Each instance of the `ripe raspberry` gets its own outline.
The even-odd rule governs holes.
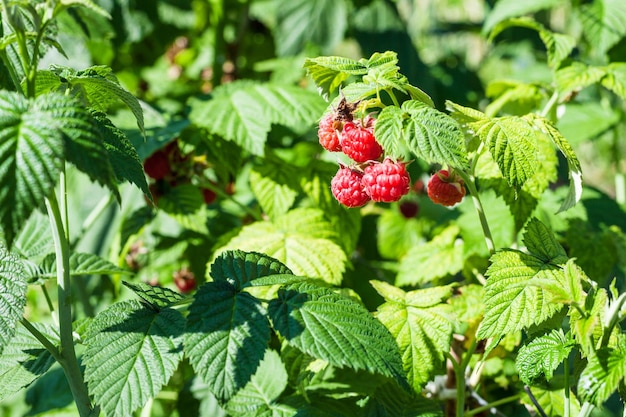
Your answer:
[[[382,202],[392,202],[400,200],[401,197],[409,192],[410,186],[410,177],[406,169],[406,164],[401,162],[394,162],[390,159],[386,159],[381,163],[374,163],[365,168],[365,172],[362,181],[366,191],[373,201]]]
[[[453,173],[451,176],[447,170],[440,170],[432,176],[428,184],[428,195],[434,203],[446,206],[452,206],[461,201],[466,193],[463,180]]]
[[[399,205],[399,209],[404,218],[408,219],[416,217],[419,211],[419,206],[417,202],[413,201],[404,201]]]
[[[374,136],[372,127],[364,127],[359,123],[348,122],[344,124],[342,133],[341,150],[348,156],[355,161],[361,163],[380,158],[383,152],[383,148],[376,140]]]
[[[331,182],[331,189],[334,196],[340,203],[348,207],[359,207],[364,205],[371,199],[365,191],[362,182],[363,174],[348,167],[342,166],[334,177]]]
[[[171,174],[171,169],[168,156],[163,150],[157,150],[144,161],[144,169],[147,175],[156,180],[162,179]]]
[[[196,287],[197,283],[194,274],[187,267],[183,267],[182,269],[174,273],[174,283],[181,293],[187,293],[192,291]]]
[[[342,150],[339,137],[338,130],[341,126],[341,122],[335,120],[335,113],[329,113],[319,121],[319,125],[318,134],[319,142],[323,148],[333,152],[337,152]]]
[[[217,194],[212,190],[208,188],[201,188],[203,199],[206,204],[211,204],[216,200]]]

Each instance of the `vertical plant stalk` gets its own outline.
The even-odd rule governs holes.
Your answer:
[[[77,360],[74,344],[72,325],[72,313],[69,260],[69,244],[63,224],[64,215],[61,211],[55,195],[54,190],[46,200],[46,206],[51,225],[56,257],[58,300],[58,310],[60,337],[60,358],[59,362],[63,369],[81,417],[85,417],[98,414],[98,410],[92,406],[84,379]]]
[[[474,182],[474,178],[469,176],[468,174],[461,170],[454,170],[463,180],[468,189],[479,218],[482,230],[485,238],[485,242],[489,251],[490,255],[495,254],[495,246],[482,203],[480,199]]]

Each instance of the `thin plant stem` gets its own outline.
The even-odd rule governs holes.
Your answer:
[[[44,335],[25,318],[22,316],[21,323],[37,340],[41,342],[44,347],[50,352],[54,359],[61,363],[63,360],[57,347]]]
[[[48,306],[50,310],[51,315],[55,324],[59,325],[58,317],[56,313],[54,305],[50,297],[49,293],[44,283],[41,287]]]
[[[63,225],[64,214],[60,210],[55,193],[52,191],[50,196],[46,200],[46,206],[51,225],[56,257],[59,323],[60,339],[60,358],[59,362],[62,366],[81,417],[86,417],[97,413],[91,403],[87,389],[78,362],[75,351],[72,324],[72,305],[70,285],[69,252],[69,245]]]
[[[578,415],[578,417],[587,417],[590,415],[594,408],[593,404],[589,403],[590,402],[585,402],[582,406],[580,411]]]
[[[515,401],[519,400],[521,398],[521,394],[518,394],[511,396],[500,399],[493,402],[476,408],[468,411],[463,415],[466,417],[470,417],[474,415],[478,414],[504,404]]]
[[[474,205],[479,218],[485,239],[485,242],[489,251],[490,255],[495,254],[495,246],[482,203],[479,196],[474,182],[474,178],[461,170],[454,170],[462,178],[470,193]]]
[[[113,193],[106,193],[96,205],[85,219],[82,224],[75,241],[71,243],[71,248],[75,247],[86,232],[91,229],[93,225],[100,217],[106,208],[113,202],[114,198]]]
[[[570,406],[570,386],[569,388],[570,380],[570,374],[569,376],[570,369],[569,362],[569,358],[565,358],[563,363],[564,367],[563,373],[564,371],[564,417],[570,417],[571,413]]]
[[[548,117],[548,116],[553,110],[557,104],[558,102],[559,95],[558,91],[555,91],[550,98],[540,113],[540,116],[544,117]]]
[[[533,394],[529,386],[525,384],[524,389],[533,404],[538,412],[541,416],[542,417],[547,417],[546,413],[545,412],[540,405]]]
[[[626,293],[622,293],[616,300],[612,302],[608,311],[606,315],[606,324],[604,330],[601,346],[607,346],[613,329],[619,321],[620,317],[620,312],[622,308],[626,302]]]

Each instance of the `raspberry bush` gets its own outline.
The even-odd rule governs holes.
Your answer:
[[[626,378],[625,192],[623,134],[626,124],[625,2],[611,0],[455,1],[309,0],[172,1],[2,0],[0,68],[0,416],[140,416],[144,417],[347,416],[467,417],[474,416],[623,416]]]

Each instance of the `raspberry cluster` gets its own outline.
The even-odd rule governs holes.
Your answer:
[[[409,192],[411,182],[405,163],[387,158],[383,159],[384,149],[377,141],[374,134],[375,119],[369,115],[362,118],[353,118],[357,104],[346,102],[344,97],[336,110],[324,116],[319,123],[318,136],[321,146],[332,152],[342,152],[355,162],[349,166],[341,165],[337,173],[331,182],[331,190],[336,199],[342,204],[350,208],[364,206],[368,201],[383,202],[395,202]]]

